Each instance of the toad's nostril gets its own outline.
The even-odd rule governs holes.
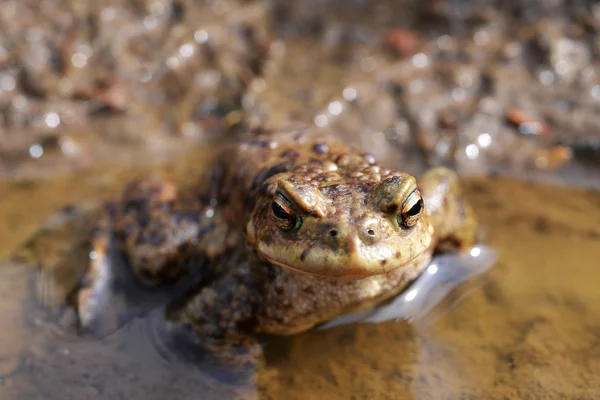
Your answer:
[[[375,235],[375,231],[373,229],[369,229],[368,228],[367,233],[369,236],[373,236]]]
[[[338,232],[337,230],[333,229],[329,231],[329,236],[332,237],[332,238],[337,236]]]

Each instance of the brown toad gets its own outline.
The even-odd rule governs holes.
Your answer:
[[[198,185],[183,189],[165,178],[150,176],[131,183],[112,206],[95,234],[93,255],[86,282],[79,292],[79,313],[83,326],[90,324],[103,311],[96,303],[101,286],[106,250],[111,240],[115,242],[139,279],[156,284],[195,278],[194,289],[172,307],[169,318],[188,324],[210,345],[238,339],[254,333],[291,334],[303,331],[334,317],[370,307],[399,293],[424,269],[436,249],[465,248],[474,242],[475,221],[471,209],[462,197],[455,174],[443,168],[432,169],[418,182],[410,175],[383,167],[370,155],[349,147],[325,129],[298,127],[273,133],[252,134],[225,149],[212,169]]]

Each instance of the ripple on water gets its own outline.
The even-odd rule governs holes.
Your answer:
[[[497,253],[492,248],[482,245],[472,247],[469,251],[462,254],[448,254],[435,257],[427,268],[409,287],[387,304],[362,312],[346,315],[335,319],[321,326],[321,329],[357,322],[368,323],[378,323],[403,319],[414,322],[424,322],[427,315],[449,292],[467,280],[483,273],[493,266],[497,259]]]
[[[234,376],[219,370],[212,360],[195,348],[192,334],[179,326],[170,326],[164,319],[164,309],[158,308],[143,316],[135,317],[115,332],[101,338],[80,337],[70,333],[64,319],[57,321],[54,315],[41,308],[30,294],[34,285],[32,272],[20,264],[4,263],[0,265],[0,296],[5,299],[0,306],[0,321],[3,326],[11,326],[0,338],[0,389],[3,399],[40,398],[49,399],[76,399],[119,398],[146,399],[150,393],[155,398],[197,399],[200,392],[203,399],[227,399],[242,394],[254,394],[252,382],[248,377],[252,371],[244,371]]]

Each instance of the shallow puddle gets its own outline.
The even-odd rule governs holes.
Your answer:
[[[299,398],[488,399],[509,399],[598,398],[600,393],[600,293],[597,288],[600,251],[600,193],[578,189],[541,186],[508,180],[484,180],[468,183],[469,192],[489,237],[489,242],[501,252],[499,264],[484,276],[458,288],[425,323],[410,324],[389,322],[384,324],[341,327],[328,332],[313,332],[288,340],[282,340],[267,350],[270,367],[277,372],[277,384],[266,387],[265,393],[273,398]]]
[[[0,177],[52,177],[0,183],[0,399],[225,399],[238,397],[268,399],[600,399],[600,170],[598,141],[600,86],[598,52],[599,12],[590,1],[382,1],[375,5],[368,1],[178,1],[97,3],[79,1],[43,2],[0,2]],[[168,332],[160,308],[126,324],[114,334],[98,338],[81,337],[71,330],[74,314],[60,305],[79,277],[56,264],[74,249],[63,244],[78,238],[64,230],[57,238],[37,229],[60,208],[100,201],[115,194],[124,181],[143,171],[139,164],[179,153],[182,144],[213,141],[246,125],[269,125],[297,119],[338,130],[379,157],[410,165],[454,163],[462,174],[513,173],[547,184],[537,184],[505,178],[470,178],[464,184],[480,218],[483,242],[499,251],[496,266],[457,287],[426,316],[417,320],[343,325],[284,338],[270,338],[264,344],[264,362],[236,376],[218,370],[190,344],[185,332]],[[183,179],[194,179],[216,152],[201,148],[162,168]],[[9,261],[17,246],[36,233],[43,267]],[[587,158],[590,165],[576,165],[548,174],[546,170],[572,159]],[[75,269],[84,266],[74,254],[68,258]],[[143,304],[161,304],[160,292]],[[563,182],[592,189],[549,185]],[[57,176],[64,171],[80,171],[71,176]],[[137,166],[113,164],[130,161]]]
[[[0,323],[4,327],[0,340],[0,399],[177,398],[225,399],[240,396],[265,399],[509,399],[600,398],[600,292],[597,288],[600,275],[600,192],[588,189],[542,185],[498,178],[465,181],[467,191],[481,220],[484,241],[499,251],[499,261],[493,269],[454,290],[430,315],[414,323],[396,322],[345,325],[286,338],[269,339],[264,345],[265,365],[258,368],[256,377],[234,385],[173,340],[165,340],[161,319],[154,313],[147,318],[135,320],[115,334],[99,340],[80,338],[62,328],[69,323],[69,313],[42,309],[37,299],[34,270],[5,262],[0,270]],[[116,190],[120,182],[140,171],[125,169],[105,175],[99,172],[74,178],[34,183],[0,183],[0,218],[7,222],[0,227],[0,259],[4,259],[54,210],[69,203],[80,203],[108,196]],[[201,169],[208,157],[204,152],[167,169],[180,176],[194,176],[191,170]]]

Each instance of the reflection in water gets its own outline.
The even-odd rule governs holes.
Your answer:
[[[163,318],[164,310],[156,309],[143,317],[133,319],[124,325],[115,333],[99,339],[78,337],[67,331],[70,324],[67,313],[58,321],[26,294],[33,285],[30,272],[21,265],[6,264],[0,265],[0,292],[3,298],[14,300],[3,303],[0,321],[3,326],[10,326],[9,333],[0,337],[0,388],[3,394],[2,399],[40,398],[49,399],[126,398],[143,399],[149,395],[158,398],[197,399],[200,392],[203,399],[222,399],[231,398],[247,391],[254,393],[251,377],[253,370],[239,371],[234,376],[223,371],[194,345],[193,336],[181,327],[168,325]]]
[[[403,319],[412,321],[421,319],[430,311],[453,289],[463,282],[488,270],[497,261],[497,253],[489,247],[480,245],[472,248],[463,254],[448,254],[436,256],[422,275],[400,295],[389,303],[373,309],[340,317],[333,320],[321,326],[322,329],[355,322],[372,323],[379,323],[387,321]]]

